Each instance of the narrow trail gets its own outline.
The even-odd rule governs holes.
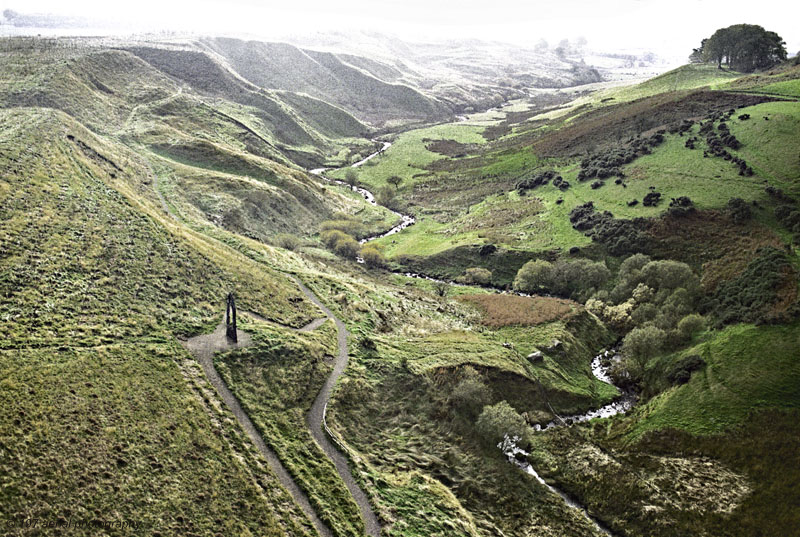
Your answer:
[[[275,473],[279,480],[312,523],[321,537],[333,537],[333,533],[318,517],[307,496],[293,479],[274,451],[267,446],[262,437],[249,417],[218,373],[213,362],[214,352],[225,351],[248,346],[252,343],[249,335],[241,330],[237,331],[238,343],[230,342],[225,335],[226,328],[224,319],[212,334],[199,335],[186,341],[184,345],[197,360],[200,364],[207,378],[238,421],[244,431],[267,461],[270,468]]]
[[[141,108],[145,106],[152,106],[165,103],[168,101],[176,98],[182,94],[184,89],[182,85],[172,94],[156,101],[138,104],[132,108],[124,123],[122,128],[116,132],[121,133],[128,129],[133,118],[139,110]]]
[[[380,524],[365,493],[356,482],[348,465],[348,460],[331,440],[334,436],[328,437],[330,433],[325,418],[328,403],[333,387],[346,368],[348,361],[348,339],[349,333],[344,323],[338,318],[320,301],[316,295],[294,276],[289,276],[309,299],[323,311],[327,318],[331,319],[335,322],[337,330],[338,351],[333,370],[318,394],[307,416],[307,420],[313,437],[334,464],[341,478],[344,482],[358,506],[365,524],[366,532],[370,537],[379,537],[381,530]],[[307,329],[319,321],[318,327],[326,319],[318,320],[300,330]]]
[[[212,333],[193,337],[182,343],[197,360],[209,381],[234,415],[244,431],[267,461],[279,480],[312,523],[321,537],[333,537],[333,533],[318,516],[305,493],[294,480],[276,454],[266,443],[245,411],[218,373],[213,362],[214,353],[245,347],[252,344],[249,334],[237,329],[238,343],[229,342],[225,334],[224,319]],[[365,493],[358,485],[353,477],[346,457],[331,440],[333,436],[326,424],[325,417],[328,401],[335,383],[345,370],[349,358],[347,341],[349,334],[344,323],[339,319],[304,285],[295,276],[288,276],[313,303],[317,305],[325,315],[296,330],[301,333],[316,330],[329,319],[333,320],[337,329],[338,351],[333,370],[317,396],[307,417],[307,422],[313,438],[332,462],[359,508],[368,537],[379,537],[381,532],[380,523]],[[153,171],[153,186],[163,210],[172,218],[177,221],[159,187],[157,174]],[[258,320],[267,321],[259,314],[241,311]],[[377,152],[364,161],[374,156]]]

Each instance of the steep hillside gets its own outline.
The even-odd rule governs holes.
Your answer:
[[[255,87],[238,78],[203,52],[188,50],[175,50],[151,47],[136,47],[129,50],[152,65],[157,69],[204,93],[256,109],[256,116],[265,123],[268,131],[274,134],[279,141],[285,144],[302,146],[312,144],[314,140],[310,134],[306,132],[281,104]]]
[[[366,121],[379,124],[395,120],[421,120],[434,121],[446,118],[452,112],[439,103],[407,85],[396,83],[400,73],[388,66],[372,60],[356,59],[357,65],[349,63],[354,57],[340,57],[333,54],[300,49],[292,45],[281,43],[247,42],[234,39],[217,38],[201,40],[201,43],[220,55],[243,77],[259,87],[286,90],[306,94],[339,106]],[[389,81],[382,78],[388,74]]]
[[[64,113],[43,109],[11,109],[0,112],[2,155],[0,241],[2,245],[0,314],[4,335],[0,357],[4,414],[0,426],[4,452],[3,475],[9,478],[2,487],[3,527],[20,527],[24,520],[97,520],[107,524],[136,524],[168,534],[217,531],[221,525],[235,532],[246,531],[311,535],[314,530],[273,475],[261,467],[260,458],[231,423],[229,413],[208,403],[208,386],[175,338],[217,324],[223,294],[234,290],[243,306],[282,324],[300,326],[314,315],[284,277],[223,245],[182,229],[160,212],[151,189],[141,184],[145,165],[125,147],[100,140]],[[86,526],[75,533],[89,536],[97,530]]]

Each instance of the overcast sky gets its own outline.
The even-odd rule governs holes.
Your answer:
[[[780,34],[786,40],[790,55],[800,50],[799,2],[792,0],[502,0],[491,2],[484,0],[284,0],[279,2],[250,0],[196,0],[186,1],[146,0],[110,2],[106,0],[5,0],[3,7],[24,13],[45,12],[93,17],[127,22],[133,26],[147,24],[149,28],[223,34],[240,33],[274,39],[288,33],[359,29],[377,30],[412,39],[451,37],[472,37],[530,44],[543,38],[554,44],[563,38],[586,37],[591,48],[606,50],[631,49],[646,49],[665,55],[687,56],[703,37],[710,35],[717,28],[743,22],[761,25]]]

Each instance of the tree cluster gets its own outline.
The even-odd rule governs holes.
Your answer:
[[[577,177],[578,181],[586,181],[593,178],[602,179],[615,176],[622,178],[624,175],[621,169],[622,166],[631,162],[640,156],[651,153],[653,148],[664,142],[664,132],[659,132],[647,137],[637,137],[630,139],[626,146],[614,147],[589,155],[581,161],[581,169]]]
[[[518,181],[515,187],[520,193],[524,193],[527,190],[536,188],[536,187],[548,184],[552,180],[552,185],[563,191],[570,187],[569,182],[564,180],[558,173],[552,170],[546,170],[537,173],[531,177],[527,177]]]
[[[665,348],[676,348],[688,341],[698,332],[705,328],[705,320],[697,314],[695,305],[700,294],[700,280],[688,265],[673,260],[651,260],[647,255],[637,254],[627,258],[620,266],[617,283],[610,292],[601,291],[586,303],[586,307],[614,328],[621,331],[630,330],[623,341],[623,352],[629,360],[628,369],[633,378],[641,378],[650,359]]]
[[[750,72],[760,69],[766,69],[787,58],[787,53],[784,40],[775,32],[769,31],[758,25],[738,24],[717,30],[711,37],[703,40],[700,47],[694,50],[690,57],[692,61],[716,62],[718,67],[722,67],[723,61],[729,68],[742,72]]]
[[[528,262],[520,268],[513,283],[514,289],[522,292],[531,293],[545,292],[571,298],[581,298],[581,295],[587,296],[599,289],[610,277],[610,272],[604,263],[581,259],[571,260],[559,260],[553,263],[543,260],[533,260]]]

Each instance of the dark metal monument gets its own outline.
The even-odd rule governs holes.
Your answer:
[[[226,337],[234,342],[238,342],[237,333],[236,307],[233,293],[229,293],[227,296],[226,319]]]

